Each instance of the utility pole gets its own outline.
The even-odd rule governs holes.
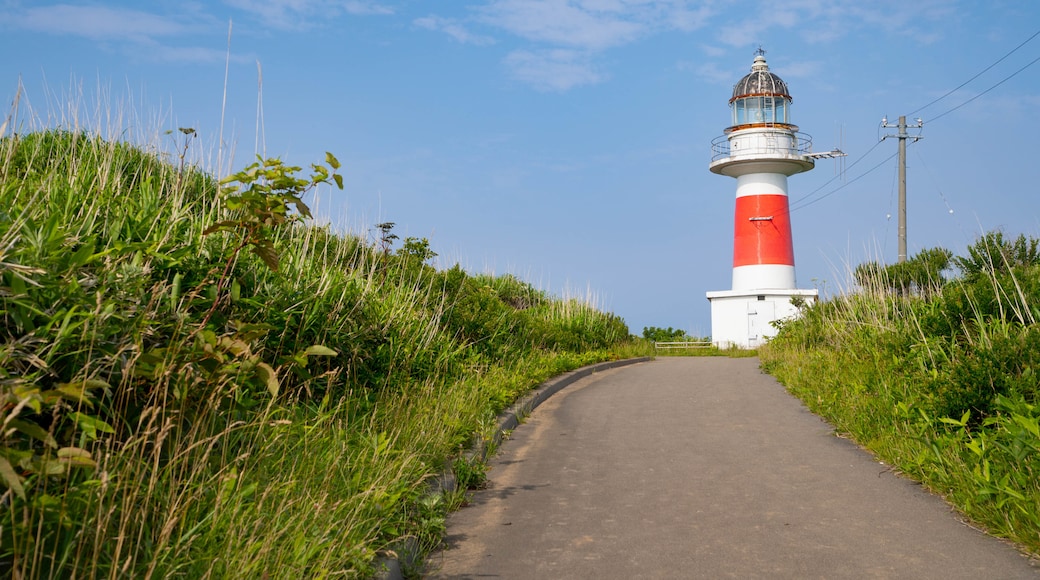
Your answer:
[[[905,262],[907,258],[907,222],[906,199],[906,139],[912,139],[916,141],[922,138],[920,135],[910,136],[907,131],[906,116],[900,116],[896,125],[889,125],[886,117],[882,119],[882,128],[897,128],[899,132],[895,135],[884,135],[882,140],[892,137],[899,139],[898,160],[899,197],[898,220],[898,262]],[[914,127],[919,129],[923,127],[923,122],[919,117]]]

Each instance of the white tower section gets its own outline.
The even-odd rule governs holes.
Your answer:
[[[713,140],[713,157],[709,169],[714,173],[737,178],[734,229],[732,290],[706,293],[712,309],[712,340],[716,345],[754,348],[777,332],[771,322],[798,315],[798,308],[792,301],[815,302],[817,290],[800,290],[796,288],[793,247],[787,188],[787,177],[813,169],[814,161],[810,154],[811,138],[791,123],[790,114],[792,100],[785,82],[770,71],[762,50],[756,54],[750,73],[735,85],[730,103],[733,123],[722,136]]]

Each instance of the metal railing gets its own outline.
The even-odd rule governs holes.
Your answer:
[[[654,348],[663,350],[674,349],[707,348],[712,347],[713,343],[709,341],[666,341],[660,342],[654,341]]]
[[[754,155],[773,154],[781,152],[792,155],[809,155],[812,151],[812,136],[801,132],[794,132],[798,144],[794,147],[760,147],[741,151],[741,155]],[[723,158],[730,157],[731,152],[730,149],[729,134],[726,134],[715,138],[712,142],[712,161],[716,161]]]

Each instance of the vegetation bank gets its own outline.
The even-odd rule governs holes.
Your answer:
[[[867,262],[854,271],[859,290],[808,308],[798,320],[785,323],[776,338],[760,351],[763,366],[812,409],[829,420],[837,429],[873,451],[882,460],[927,486],[994,534],[1011,539],[1035,554],[1040,553],[1040,280],[1040,240],[1020,236],[1013,240],[999,231],[982,235],[960,258],[941,248],[925,250],[907,262],[888,266]]]
[[[306,171],[266,158],[221,181],[186,161],[194,130],[182,129],[174,152],[151,151],[87,133],[51,130],[0,139],[0,394],[0,568],[17,578],[95,577],[274,578],[364,577],[379,554],[402,537],[432,545],[442,531],[444,514],[460,498],[425,495],[425,481],[449,466],[475,436],[486,435],[496,413],[545,378],[589,363],[627,356],[628,327],[586,300],[555,298],[512,276],[473,275],[458,267],[435,270],[427,239],[396,240],[391,222],[378,225],[374,241],[313,224],[305,198],[316,187],[342,187],[338,161],[331,155]]]

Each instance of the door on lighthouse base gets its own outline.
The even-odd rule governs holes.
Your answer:
[[[754,348],[764,343],[765,338],[774,334],[771,323],[775,318],[775,303],[771,300],[766,300],[765,296],[758,296],[756,300],[748,301],[748,347]]]

